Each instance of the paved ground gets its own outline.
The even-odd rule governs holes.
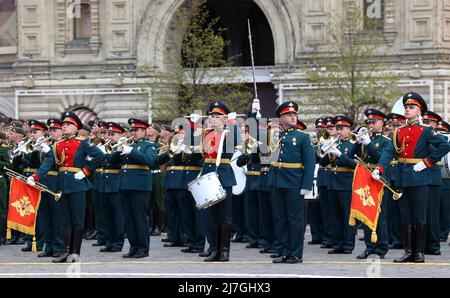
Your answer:
[[[244,243],[232,243],[230,263],[206,263],[196,254],[181,253],[179,248],[164,248],[160,237],[151,237],[150,257],[136,260],[123,259],[120,253],[99,253],[98,248],[90,246],[94,241],[84,241],[82,249],[82,262],[78,264],[53,264],[49,258],[37,258],[34,253],[25,253],[20,251],[21,246],[0,246],[0,277],[179,277],[183,278],[200,277],[313,277],[450,277],[450,246],[446,243],[441,243],[442,256],[426,256],[426,264],[392,264],[393,259],[402,255],[403,250],[391,250],[383,261],[375,258],[364,261],[356,260],[356,255],[364,250],[364,242],[356,240],[357,245],[353,255],[328,255],[326,249],[320,249],[318,245],[305,245],[304,264],[272,264],[268,254],[260,254],[258,249],[246,249]],[[310,239],[309,231],[305,238]],[[129,250],[127,244],[123,251]]]

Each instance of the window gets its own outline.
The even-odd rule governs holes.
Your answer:
[[[79,3],[74,6],[75,13],[74,11],[73,28],[73,40],[84,40],[88,41],[91,36],[91,11],[90,4],[86,3]]]

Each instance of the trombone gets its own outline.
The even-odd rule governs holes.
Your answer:
[[[393,193],[393,199],[396,200],[400,199],[403,194],[401,190],[394,190],[385,179],[381,176],[379,181],[389,190]],[[355,162],[362,165],[370,172],[370,168],[360,157],[355,154],[354,156],[355,158]]]
[[[35,186],[32,186],[35,188],[48,193],[54,196],[55,201],[59,201],[62,195],[62,193],[60,192],[56,193],[52,191],[46,186],[40,183],[36,182],[35,181]],[[28,178],[4,166],[5,174],[11,178],[14,178],[26,183]]]

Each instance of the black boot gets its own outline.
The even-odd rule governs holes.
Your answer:
[[[412,248],[412,226],[413,225],[410,224],[402,226],[403,238],[404,248],[405,252],[403,256],[394,260],[394,262],[398,262],[402,263],[407,262],[413,262],[414,260],[414,256]]]
[[[219,248],[221,243],[220,239],[221,233],[220,224],[213,224],[213,232],[212,243],[210,244],[211,248],[211,254],[208,258],[204,259],[205,262],[209,262],[218,261],[220,257],[220,252]]]
[[[80,260],[80,255],[82,240],[83,239],[82,235],[82,231],[83,231],[80,226],[76,228],[72,229],[72,241],[73,241],[72,245],[71,256],[67,258],[69,262],[79,262]]]
[[[70,254],[70,246],[72,233],[72,229],[70,228],[64,228],[64,250],[60,255],[59,257],[51,261],[54,263],[63,263],[67,261],[67,258]]]
[[[414,256],[414,262],[419,263],[423,263],[425,262],[424,253],[424,249],[426,234],[426,225],[422,224],[418,224],[416,225],[415,236],[415,246],[416,250]]]
[[[226,262],[230,261],[229,260],[230,251],[231,225],[227,224],[221,224],[221,249],[219,261]]]

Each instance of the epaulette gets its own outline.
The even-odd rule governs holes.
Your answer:
[[[81,140],[82,141],[86,139],[86,137],[78,136],[74,139],[79,140]]]

